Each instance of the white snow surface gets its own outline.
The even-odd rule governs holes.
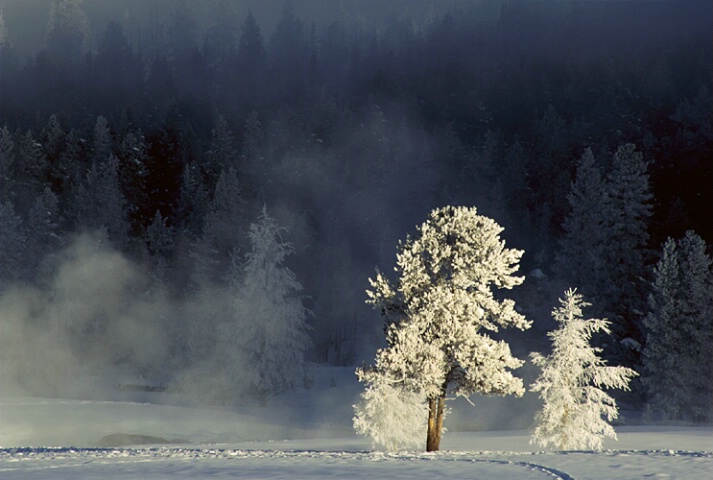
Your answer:
[[[477,411],[494,408],[485,401],[476,400],[476,408],[453,402],[454,413],[445,420],[451,431],[444,435],[440,453],[410,452],[388,453],[373,450],[368,439],[354,435],[351,425],[352,406],[360,390],[348,369],[317,375],[312,389],[293,392],[272,400],[266,408],[214,409],[166,405],[179,402],[165,394],[149,394],[140,399],[116,401],[43,399],[0,395],[0,480],[29,479],[67,480],[72,479],[260,479],[379,478],[416,480],[437,478],[520,479],[636,479],[648,478],[685,479],[711,478],[713,471],[713,426],[617,426],[618,442],[606,438],[603,451],[539,451],[529,443],[529,430],[476,430],[474,426],[485,424],[480,419],[465,421],[470,415],[478,418]],[[120,438],[140,445],[124,445]]]

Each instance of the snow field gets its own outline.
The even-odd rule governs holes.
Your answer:
[[[340,478],[384,478],[417,480],[431,478],[497,478],[501,480],[518,479],[638,479],[650,477],[677,479],[691,479],[706,478],[713,469],[713,457],[710,453],[666,450],[646,450],[554,453],[481,452],[397,453],[300,450],[265,450],[172,448],[140,449],[7,449],[0,451],[0,476],[3,480],[24,479],[80,479],[109,478],[120,479],[141,478],[146,479],[195,478],[227,479],[231,478],[288,479]]]
[[[493,430],[483,419],[491,416],[498,425],[506,415],[528,417],[523,399],[477,399],[475,408],[463,402],[450,402],[454,412],[445,421],[451,430],[444,435],[440,452],[429,454],[421,452],[386,453],[374,451],[368,439],[355,435],[351,426],[352,404],[360,390],[351,368],[316,371],[312,389],[299,389],[270,401],[266,408],[213,409],[165,404],[179,401],[166,394],[143,395],[140,401],[101,401],[44,399],[0,396],[0,480],[175,479],[293,479],[348,478],[430,480],[434,478],[521,479],[640,479],[644,478],[695,479],[708,478],[713,470],[713,426],[617,426],[618,442],[605,438],[604,451],[542,452],[529,444],[529,431],[522,426],[512,430]],[[123,433],[131,438],[161,439],[184,443],[153,445],[121,445],[97,449],[102,438]]]

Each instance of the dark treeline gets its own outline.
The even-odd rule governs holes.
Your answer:
[[[312,312],[313,360],[352,363],[380,328],[365,308],[363,291],[375,265],[393,266],[396,243],[435,207],[450,204],[474,205],[504,226],[509,245],[525,249],[524,266],[565,282],[566,276],[553,270],[571,206],[567,198],[582,154],[590,148],[604,177],[612,170],[616,149],[631,142],[644,158],[653,195],[643,262],[649,273],[663,240],[693,229],[710,244],[713,240],[713,130],[711,126],[711,3],[707,1],[516,1],[393,2],[386,15],[370,2],[293,2],[249,10],[243,2],[130,1],[116,2],[62,0],[33,6],[45,38],[39,51],[27,52],[30,34],[10,18],[24,18],[19,3],[8,2],[0,32],[0,168],[3,242],[2,285],[32,281],[43,273],[43,254],[63,248],[74,231],[102,229],[113,246],[150,268],[178,297],[204,282],[221,283],[235,254],[247,250],[247,229],[265,205],[288,230],[296,252],[288,261],[305,289]],[[639,289],[637,305],[645,305],[647,292]],[[628,316],[613,305],[603,313]],[[622,335],[644,337],[627,327]]]

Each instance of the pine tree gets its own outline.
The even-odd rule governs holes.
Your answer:
[[[153,273],[158,280],[164,280],[166,276],[166,272],[173,252],[175,240],[175,233],[173,228],[167,224],[167,219],[163,217],[158,209],[155,214],[152,222],[146,230],[145,238],[149,252],[151,255],[151,261],[153,268]]]
[[[690,230],[682,240],[676,241],[670,238],[665,242],[660,260],[654,270],[653,290],[649,297],[649,312],[644,322],[647,332],[647,338],[643,352],[644,370],[642,381],[647,392],[649,414],[671,420],[710,420],[712,415],[713,389],[711,382],[713,375],[713,272],[711,268],[711,259],[705,252],[705,244],[701,238]]]
[[[690,373],[690,382],[688,403],[692,417],[696,420],[709,421],[713,418],[713,271],[713,261],[706,251],[706,242],[693,231],[687,231],[683,239],[679,241],[682,278],[685,295],[680,310],[682,317],[680,327],[691,340],[687,344],[686,350],[689,361],[685,367]]]
[[[194,163],[188,163],[183,170],[181,189],[179,197],[176,217],[180,226],[179,231],[184,235],[195,238],[201,234],[204,218],[209,210],[210,202],[210,194],[202,180],[199,167]]]
[[[610,333],[607,320],[582,318],[582,309],[590,304],[584,301],[581,295],[570,289],[560,301],[561,306],[553,311],[552,317],[562,325],[548,335],[552,340],[552,353],[545,357],[538,353],[531,353],[532,363],[542,368],[542,372],[530,388],[532,392],[539,392],[544,403],[542,410],[535,416],[536,424],[531,441],[544,447],[553,446],[559,450],[586,449],[601,450],[604,436],[616,439],[616,433],[609,423],[618,417],[618,408],[614,399],[601,388],[618,388],[628,390],[628,382],[637,374],[633,370],[619,366],[608,366],[598,355],[602,350],[589,345],[592,335],[597,332]]]
[[[58,199],[56,195],[47,187],[42,195],[38,196],[33,206],[28,214],[26,234],[27,242],[26,248],[30,270],[34,270],[39,266],[46,256],[54,252],[60,247],[62,242],[59,232],[60,220],[59,216]]]
[[[587,149],[580,159],[575,179],[572,183],[567,199],[572,208],[562,225],[565,232],[556,261],[556,270],[572,284],[578,285],[579,290],[593,298],[608,282],[608,271],[603,264],[606,232],[603,227],[607,214],[605,183],[596,164],[596,160],[591,149]]]
[[[221,173],[231,168],[236,168],[237,152],[235,145],[235,140],[233,135],[225,118],[220,114],[211,133],[210,149],[206,152],[206,159],[203,166],[208,185],[212,188],[217,181]]]
[[[0,203],[10,201],[14,193],[14,185],[15,181],[13,173],[15,166],[15,155],[14,151],[15,147],[12,135],[6,126],[0,129]]]
[[[81,0],[58,0],[52,4],[49,15],[46,41],[49,57],[61,63],[77,65],[81,60],[83,52],[88,49],[91,36],[89,23],[85,14],[81,7]]]
[[[644,280],[645,274],[645,250],[648,239],[647,222],[652,213],[650,189],[646,163],[641,152],[637,152],[634,144],[627,144],[618,148],[614,156],[612,169],[607,178],[607,216],[603,226],[606,235],[604,239],[604,268],[610,273],[611,281],[603,291],[601,300],[607,303],[605,310],[619,317],[623,317],[623,323],[613,323],[615,334],[621,338],[629,336],[642,341],[638,316],[642,315],[645,308]]]
[[[0,4],[0,48],[4,47],[8,42],[7,39],[8,35],[7,34],[7,29],[5,24],[4,17],[2,9],[2,7]]]
[[[97,230],[103,230],[110,240],[117,246],[123,246],[127,239],[128,225],[125,214],[125,200],[119,186],[118,169],[118,159],[111,154],[105,161],[95,161],[78,190],[78,224],[84,227]]]
[[[576,178],[571,187],[568,200],[572,208],[563,225],[565,233],[556,267],[568,281],[577,285],[587,297],[596,301],[596,310],[610,316],[615,337],[620,341],[631,337],[639,343],[643,342],[640,321],[644,308],[642,303],[645,272],[646,244],[648,240],[647,221],[651,213],[651,198],[646,161],[631,143],[618,148],[613,158],[613,166],[606,179],[602,180],[591,151],[586,150],[579,164]],[[622,355],[621,351],[612,354]],[[637,360],[628,358],[632,362]]]
[[[120,144],[117,156],[119,160],[118,169],[118,174],[120,189],[124,197],[131,200],[127,204],[127,214],[135,230],[141,231],[148,222],[154,212],[148,209],[156,207],[151,201],[148,191],[147,179],[148,171],[147,165],[149,161],[146,142],[143,134],[139,131],[135,133],[130,132],[126,134]]]
[[[12,282],[20,279],[23,273],[23,260],[25,248],[25,237],[23,229],[22,220],[15,212],[14,206],[10,202],[0,203],[0,292]]]
[[[49,164],[43,148],[42,144],[38,142],[31,130],[28,130],[21,138],[19,145],[18,154],[15,158],[16,165],[14,172],[16,176],[15,178],[16,192],[15,207],[21,212],[28,211],[38,194],[41,194],[46,185],[47,176],[49,169]]]
[[[111,155],[112,140],[108,122],[105,117],[99,116],[95,122],[93,144],[93,155],[95,161],[103,161]]]
[[[507,248],[499,236],[503,229],[490,218],[478,215],[475,208],[447,207],[432,211],[428,220],[418,228],[419,236],[399,244],[396,272],[400,275],[394,286],[380,273],[371,281],[368,303],[380,309],[387,319],[386,336],[388,347],[377,351],[375,367],[358,369],[359,378],[372,388],[386,381],[394,387],[419,395],[428,406],[427,451],[439,449],[445,409],[445,395],[450,392],[460,396],[468,396],[474,393],[503,395],[524,393],[523,382],[508,370],[521,367],[523,362],[513,357],[506,342],[493,340],[488,334],[505,327],[529,328],[530,323],[516,311],[512,299],[494,299],[493,288],[509,289],[523,282],[523,277],[513,276],[523,251]],[[357,417],[355,423],[366,420]]]
[[[227,272],[226,266],[230,265],[230,259],[232,254],[237,251],[241,251],[244,246],[244,241],[246,225],[242,193],[235,168],[230,168],[221,172],[216,185],[212,201],[205,216],[202,234],[195,246],[193,253],[197,260],[197,282],[223,277]]]
[[[293,253],[293,246],[282,239],[283,228],[264,209],[258,221],[249,228],[250,250],[245,257],[245,262],[231,272],[231,283],[236,291],[233,304],[233,315],[222,327],[222,352],[240,363],[232,368],[238,387],[255,396],[262,406],[270,397],[293,388],[297,382],[306,378],[307,363],[304,355],[310,342],[306,320],[310,313],[303,304],[303,299],[299,295],[303,288],[295,275],[284,263],[287,257]]]
[[[223,73],[229,66],[236,53],[238,22],[232,2],[222,0],[216,7],[212,16],[212,24],[206,32],[204,39],[203,54],[212,70],[219,73]]]

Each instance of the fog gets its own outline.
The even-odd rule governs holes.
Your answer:
[[[148,282],[139,269],[119,253],[102,244],[98,238],[88,235],[77,236],[69,247],[51,260],[57,263],[51,275],[37,285],[15,286],[4,291],[0,301],[3,317],[0,333],[3,393],[81,398],[91,393],[94,387],[115,388],[103,376],[112,368],[123,365],[157,369],[165,357],[167,345],[164,337],[166,325],[174,314],[170,302],[148,291]]]
[[[661,243],[693,229],[710,245],[713,240],[711,96],[711,3],[707,1],[327,0],[262,1],[100,0],[0,0],[0,385],[3,395],[110,400],[129,394],[121,386],[132,386],[134,398],[162,391],[161,401],[235,409],[262,403],[246,385],[257,363],[236,346],[242,326],[268,323],[245,315],[262,300],[240,298],[251,241],[249,234],[264,210],[283,228],[278,238],[292,249],[282,264],[302,286],[283,296],[304,308],[308,340],[298,352],[312,369],[353,367],[373,360],[376,349],[384,346],[383,319],[364,302],[368,280],[377,269],[391,275],[399,241],[405,240],[435,207],[471,205],[503,226],[507,246],[525,250],[520,273],[529,275],[523,286],[508,293],[535,326],[528,332],[503,333],[518,357],[548,349],[549,314],[565,287],[584,285],[586,296],[596,301],[591,314],[615,319],[616,345],[628,337],[645,344],[643,321]],[[609,181],[618,146],[633,142],[647,164],[645,181],[652,196],[641,240],[632,248],[642,260],[602,287],[575,272],[619,267],[585,255],[565,256],[571,190],[581,156],[590,148],[601,176]],[[450,429],[488,419],[486,427],[523,425],[536,402],[488,398],[472,411],[459,408]],[[339,395],[307,373],[293,377],[290,387],[311,398],[316,408],[328,401],[347,417],[359,388],[353,378]],[[306,416],[304,409],[291,410],[284,389],[266,401],[284,408],[285,424]],[[642,369],[641,352],[609,351],[609,358]],[[646,394],[639,388],[624,400],[641,407]],[[528,382],[535,373],[527,367],[520,372]],[[605,231],[614,251],[619,239]]]

